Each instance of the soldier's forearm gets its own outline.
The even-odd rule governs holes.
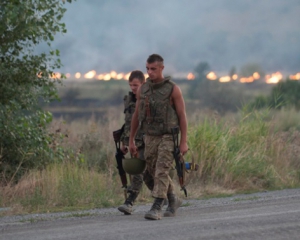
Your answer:
[[[186,117],[182,117],[184,118],[180,119],[180,133],[181,131],[180,138],[180,142],[182,143],[186,143],[187,141],[187,121]]]

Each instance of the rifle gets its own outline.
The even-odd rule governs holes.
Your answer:
[[[120,148],[120,142],[121,136],[124,130],[124,124],[121,129],[114,131],[113,132],[113,136],[115,144],[116,150],[115,156],[117,164],[117,168],[119,173],[121,182],[122,184],[122,188],[124,188],[124,193],[125,201],[127,198],[127,180],[126,173],[123,168],[122,163],[122,161],[124,157],[124,155]]]
[[[180,152],[180,150],[178,144],[178,140],[179,128],[178,126],[176,127],[171,128],[173,139],[174,145],[174,149],[173,154],[175,161],[177,173],[179,179],[179,183],[181,187],[181,190],[184,191],[185,196],[187,197],[187,191],[185,185],[184,179],[185,165],[184,160]]]

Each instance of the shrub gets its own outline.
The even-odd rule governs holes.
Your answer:
[[[65,24],[61,22],[63,15],[66,10],[63,6],[65,1],[55,0],[44,0],[38,1],[30,0],[26,1],[4,0],[0,2],[0,34],[1,38],[0,55],[0,163],[1,181],[7,182],[13,179],[17,180],[27,169],[42,166],[50,161],[51,149],[49,145],[51,142],[51,137],[46,130],[47,124],[51,121],[52,117],[50,113],[42,110],[38,105],[39,101],[43,101],[47,102],[57,98],[57,94],[56,83],[60,83],[61,78],[54,78],[54,71],[60,67],[61,63],[59,59],[59,51],[51,49],[51,43],[54,39],[55,34],[61,32],[66,32]],[[49,47],[49,53],[36,53],[36,46],[46,43]]]

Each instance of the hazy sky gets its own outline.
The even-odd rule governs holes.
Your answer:
[[[62,36],[57,34],[54,46],[61,50],[61,58],[64,65],[63,71],[73,73],[78,71],[83,73],[93,69],[99,73],[114,70],[118,72],[128,72],[135,69],[145,70],[145,62],[148,56],[153,53],[160,53],[165,58],[165,73],[191,72],[200,61],[208,61],[213,71],[227,73],[233,65],[238,69],[243,65],[249,63],[259,63],[266,72],[279,71],[294,73],[300,71],[300,0],[177,0],[78,0],[70,4],[66,4],[68,10],[65,15],[64,20],[67,26],[68,32]]]

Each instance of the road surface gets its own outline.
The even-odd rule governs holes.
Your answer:
[[[97,209],[81,212],[46,214],[37,214],[33,215],[4,217],[0,218],[0,240],[48,240],[52,239],[61,240],[92,240],[96,239],[103,240],[140,240],[144,239],[151,240],[180,240],[209,239],[213,240],[238,239],[261,239],[265,240],[292,239],[300,239],[300,188],[241,195],[236,195],[231,197],[202,200],[184,200],[184,205],[179,208],[176,218],[166,218],[156,221],[151,221],[144,219],[144,214],[152,205],[138,205],[133,215],[129,216],[122,215],[115,208],[105,209]]]

